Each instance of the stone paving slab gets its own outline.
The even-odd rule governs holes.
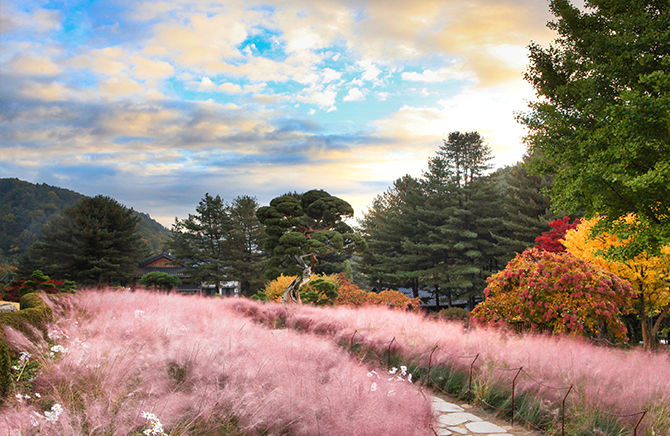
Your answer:
[[[437,417],[437,422],[435,430],[436,434],[440,436],[457,436],[461,435],[466,436],[516,436],[510,432],[513,430],[487,421],[474,414],[467,412],[465,408],[471,406],[465,405],[460,406],[438,397],[432,397],[432,407],[434,412]],[[529,434],[524,431],[523,434]]]

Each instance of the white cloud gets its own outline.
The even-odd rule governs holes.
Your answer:
[[[343,101],[361,101],[365,99],[365,94],[362,92],[357,88],[351,88],[348,92],[348,93],[343,99]]]
[[[200,89],[213,89],[215,86],[211,79],[210,78],[205,76],[205,77],[202,78],[200,83],[199,86]]]
[[[134,64],[131,71],[132,75],[140,80],[153,79],[163,79],[172,76],[174,73],[174,67],[168,62],[157,60],[152,60],[137,56],[133,56],[130,63]]]
[[[229,94],[237,94],[242,92],[242,88],[240,85],[227,82],[227,83],[220,84],[218,88],[222,91]]]
[[[359,62],[359,66],[363,68],[363,73],[361,79],[364,81],[372,81],[377,83],[379,82],[378,77],[381,71],[378,67],[369,60]]]

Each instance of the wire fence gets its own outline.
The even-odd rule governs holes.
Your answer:
[[[438,345],[435,345],[427,351],[415,353],[415,355],[428,355],[427,375],[426,384],[446,394],[450,394],[439,387],[439,383],[432,378],[435,353],[440,352],[449,359],[458,359],[464,362],[461,366],[467,368],[468,374],[467,393],[478,401],[493,410],[504,413],[509,415],[512,427],[516,419],[521,419],[528,426],[544,432],[548,429],[539,427],[524,417],[515,407],[515,402],[518,397],[517,381],[521,375],[536,385],[546,389],[566,392],[560,398],[560,422],[561,436],[565,436],[566,418],[567,411],[566,404],[569,396],[578,396],[592,411],[615,418],[624,419],[640,416],[633,429],[633,436],[638,436],[638,431],[648,411],[644,410],[628,414],[620,414],[605,410],[591,403],[587,397],[572,385],[564,386],[555,386],[544,383],[522,366],[509,368],[487,364],[486,368],[491,371],[498,371],[514,373],[509,387],[510,391],[510,408],[501,408],[489,403],[473,389],[473,381],[478,371],[476,364],[480,358],[481,354],[471,355],[457,355],[441,349]],[[364,346],[367,341],[365,336],[356,330],[351,336],[349,343],[350,349],[354,350],[354,345]],[[392,345],[397,342],[394,336],[384,349],[388,369],[391,369],[392,354]],[[361,339],[354,340],[357,336]]]

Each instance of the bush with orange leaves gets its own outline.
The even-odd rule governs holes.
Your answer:
[[[318,294],[318,298],[309,298],[304,302],[322,304],[327,301],[329,304],[349,306],[382,305],[402,310],[414,310],[420,308],[420,303],[418,299],[412,299],[400,292],[393,290],[385,290],[378,293],[366,291],[349,281],[344,273],[327,275],[312,275],[310,280],[301,290],[301,295],[310,295],[314,293]],[[281,275],[266,285],[264,292],[259,299],[278,302],[286,289],[295,277]],[[337,297],[330,299],[314,286],[319,281],[325,281],[336,286]]]

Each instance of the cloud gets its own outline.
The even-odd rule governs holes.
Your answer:
[[[35,56],[29,53],[22,53],[15,56],[9,63],[9,70],[15,73],[36,76],[53,76],[59,74],[62,70],[59,66],[50,59],[42,56]]]
[[[141,80],[154,79],[164,79],[174,75],[174,67],[168,62],[157,60],[153,60],[138,56],[132,56],[130,60],[133,65],[134,65],[131,70],[131,74],[136,78]]]
[[[100,90],[104,96],[109,97],[116,98],[129,96],[137,94],[145,90],[145,87],[141,84],[124,75],[117,77],[112,77],[100,83]]]
[[[351,88],[348,92],[348,93],[343,99],[343,101],[361,101],[365,99],[365,94],[362,92],[357,88]]]

